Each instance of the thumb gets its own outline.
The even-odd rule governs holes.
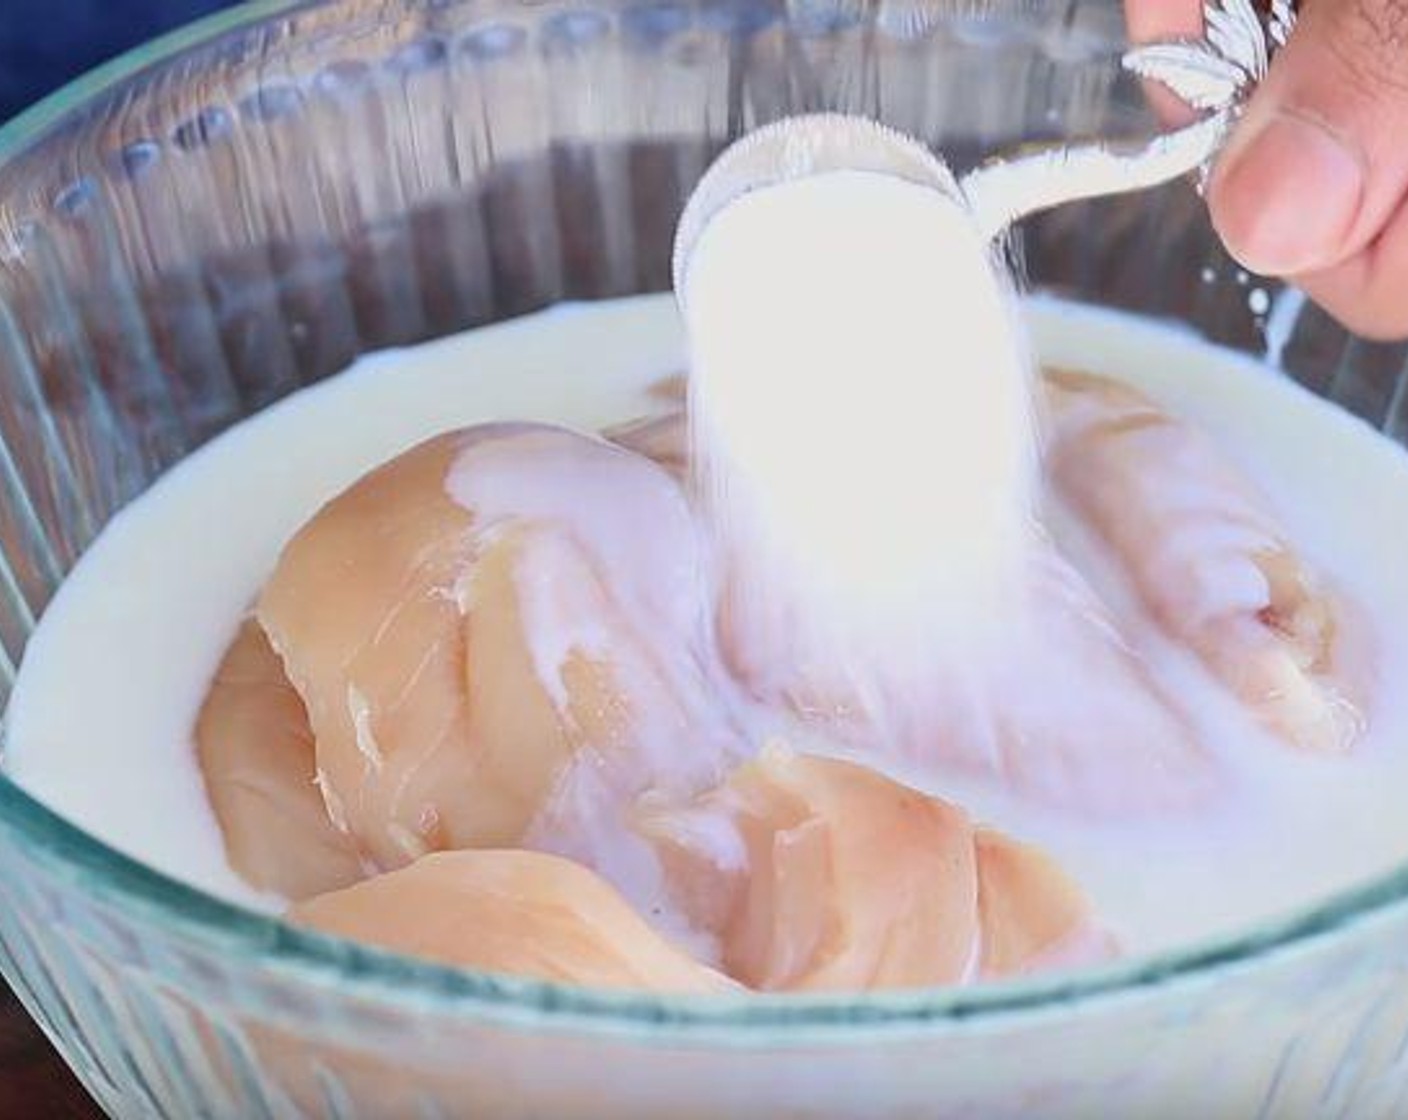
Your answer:
[[[1329,268],[1353,256],[1371,242],[1403,201],[1408,175],[1408,0],[1309,0],[1293,34],[1255,95],[1213,174],[1209,196],[1214,221],[1232,253],[1250,269],[1264,274],[1293,275]]]

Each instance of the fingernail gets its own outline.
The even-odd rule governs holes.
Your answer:
[[[1232,254],[1250,270],[1267,275],[1294,275],[1332,264],[1340,257],[1358,215],[1364,191],[1364,169],[1358,154],[1325,125],[1299,114],[1276,110],[1261,121],[1249,116],[1234,137],[1215,170],[1209,190],[1215,224]]]

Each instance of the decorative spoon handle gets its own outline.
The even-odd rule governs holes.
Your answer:
[[[1026,147],[989,160],[962,178],[961,188],[983,232],[994,238],[1021,218],[1068,202],[1150,188],[1209,165],[1252,92],[1266,75],[1273,52],[1285,44],[1296,23],[1295,0],[1271,0],[1263,17],[1250,0],[1205,0],[1205,32],[1203,39],[1160,42],[1134,48],[1123,56],[1123,67],[1144,78],[1159,82],[1204,116],[1193,124],[1142,143],[1120,145],[1107,141]]]

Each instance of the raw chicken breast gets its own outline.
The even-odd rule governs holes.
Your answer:
[[[1212,784],[1207,759],[1190,727],[1129,646],[1106,607],[1082,575],[1043,538],[1034,551],[1026,587],[1029,604],[1010,613],[1015,627],[1004,647],[984,659],[989,665],[936,666],[918,687],[890,688],[864,703],[841,663],[799,662],[796,638],[802,619],[745,617],[787,608],[775,602],[749,605],[730,578],[723,579],[719,624],[723,648],[730,668],[763,703],[787,706],[826,733],[837,734],[858,747],[900,757],[923,768],[955,768],[1001,780],[1019,792],[1066,807],[1112,813],[1181,806],[1202,797]],[[688,429],[681,388],[675,410],[608,433],[612,439],[684,476],[688,470]]]
[[[198,719],[196,737],[198,758],[210,802],[221,828],[230,865],[254,888],[295,900],[348,886],[363,877],[363,865],[350,839],[331,824],[316,784],[314,745],[304,707],[257,622],[244,622],[217,672]]]
[[[612,841],[602,822],[615,804],[648,785],[689,791],[717,779],[728,734],[716,712],[723,706],[711,670],[693,522],[677,485],[659,467],[606,443],[542,425],[496,425],[433,439],[370,474],[324,508],[289,544],[259,603],[259,616],[307,706],[329,810],[386,870],[438,849],[519,845],[544,814],[553,814],[555,841],[605,873],[610,853],[578,849]]]
[[[689,473],[689,434],[686,408],[687,381],[684,376],[665,379],[650,387],[649,395],[665,405],[663,412],[608,429],[603,434],[606,439],[657,463],[680,482],[686,481]]]
[[[975,833],[979,889],[979,906],[983,945],[981,973],[984,979],[1017,976],[1037,972],[1092,964],[1115,956],[1116,946],[1109,934],[1092,922],[1089,904],[1075,884],[1050,857],[1036,847],[1021,843],[991,828],[978,828]]]
[[[1342,607],[1289,540],[1266,500],[1209,439],[1165,412],[1134,389],[1114,381],[1080,373],[1050,371],[1046,379],[1052,419],[1047,464],[1058,493],[1110,551],[1148,611],[1175,641],[1184,644],[1277,735],[1297,747],[1328,752],[1348,751],[1363,728],[1344,665]]]
[[[855,683],[843,658],[799,663],[792,654],[786,620],[740,618],[739,600],[725,596],[721,623],[722,643],[730,667],[763,703],[786,706],[821,734],[842,739],[864,755],[895,761],[936,779],[962,772],[1064,810],[1120,815],[1179,809],[1201,800],[1214,788],[1210,760],[1187,721],[1126,642],[1101,601],[1079,573],[1044,539],[1033,552],[1020,595],[1026,598],[995,647],[973,651],[965,660],[899,663],[903,675]]]
[[[605,437],[618,445],[655,462],[681,482],[686,481],[689,469],[688,430],[686,414],[682,410],[670,414],[641,420],[613,428],[604,433]]]
[[[478,850],[427,855],[406,868],[296,906],[287,917],[293,923],[414,956],[456,966],[598,988],[619,988],[678,993],[720,993],[737,989],[730,980],[684,954],[656,933],[609,885],[586,868],[556,856],[515,850]]]
[[[1010,788],[1059,806],[1113,815],[1184,808],[1211,795],[1217,789],[1212,761],[1187,719],[1127,641],[1108,609],[1083,576],[1047,542],[1032,559],[1029,604],[1007,644],[964,695],[954,698],[952,712],[938,735],[919,756],[998,776]]]
[[[1075,964],[1079,946],[1091,960],[1108,954],[1078,890],[1052,863],[994,833],[977,832],[963,810],[898,783],[867,767],[840,760],[799,755],[775,746],[736,772],[726,785],[682,809],[659,805],[643,807],[638,826],[656,841],[683,905],[697,923],[718,933],[725,970],[750,986],[765,990],[857,990],[965,983],[981,974],[1005,974],[1051,961]]]

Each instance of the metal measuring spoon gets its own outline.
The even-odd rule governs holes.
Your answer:
[[[989,160],[960,178],[922,143],[868,119],[837,114],[804,115],[769,124],[740,139],[720,156],[696,187],[678,226],[673,269],[676,291],[682,292],[690,252],[707,222],[734,198],[756,189],[829,171],[856,170],[888,174],[942,191],[968,208],[985,237],[996,238],[1021,218],[1072,201],[1151,188],[1210,164],[1250,95],[1266,73],[1274,50],[1285,44],[1296,23],[1295,0],[1272,0],[1264,21],[1249,0],[1205,0],[1205,34],[1202,39],[1161,42],[1133,48],[1121,60],[1126,70],[1164,85],[1204,116],[1188,126],[1133,145],[1097,140],[1083,143],[1027,146]]]

